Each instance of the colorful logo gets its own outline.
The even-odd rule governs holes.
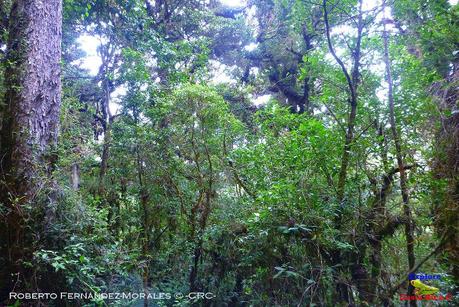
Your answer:
[[[410,281],[413,280],[417,280],[417,279],[422,281],[423,280],[441,280],[441,275],[437,274],[430,275],[428,274],[420,274],[410,273],[408,277]]]
[[[445,295],[437,294],[440,290],[437,288],[426,284],[422,281],[431,280],[441,280],[441,275],[437,274],[430,275],[426,274],[409,274],[408,278],[409,278],[411,284],[415,289],[415,295],[410,296],[405,294],[400,294],[400,301],[423,300],[448,301],[452,300],[452,295],[449,293]]]
[[[418,295],[428,295],[437,293],[439,290],[438,288],[427,285],[423,283],[418,279],[416,279],[410,281],[411,285],[415,288],[415,294]]]

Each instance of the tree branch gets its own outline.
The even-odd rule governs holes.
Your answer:
[[[328,47],[330,52],[341,68],[345,77],[347,81],[351,96],[351,101],[356,101],[356,96],[353,84],[350,76],[343,62],[337,55],[334,49],[331,39],[329,21],[327,7],[327,0],[323,0],[323,7],[324,17],[325,29],[327,40]]]
[[[234,169],[233,162],[230,160],[228,163],[235,179],[237,184],[241,186],[244,191],[254,200],[256,200],[257,197],[256,196],[247,186],[241,179],[238,174],[236,170]]]

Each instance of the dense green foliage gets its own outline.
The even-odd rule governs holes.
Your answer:
[[[459,7],[444,0],[389,1],[384,5],[379,1],[340,1],[250,0],[240,7],[228,7],[217,1],[64,0],[62,100],[58,157],[53,175],[58,184],[59,200],[51,228],[40,229],[35,207],[26,208],[35,241],[33,258],[24,262],[43,278],[59,276],[52,291],[104,293],[108,292],[171,293],[172,297],[148,302],[153,306],[349,306],[403,305],[398,294],[409,292],[408,273],[442,274],[442,280],[430,282],[443,294],[452,293],[457,304],[458,261],[457,240],[457,170],[456,151],[445,145],[454,142],[442,133],[448,130],[457,142],[459,62]],[[94,75],[81,66],[86,59],[82,37],[98,40],[99,71]],[[131,298],[118,300],[82,299],[70,303],[80,305],[138,306],[144,300]],[[173,295],[194,292],[212,293],[212,299],[191,299]],[[1,3],[0,18],[7,24],[8,0]],[[393,94],[388,94],[387,65],[392,72]],[[388,35],[388,62],[384,60],[384,35]],[[2,25],[0,45],[8,34],[6,25]],[[413,249],[416,267],[410,266],[410,243]],[[266,94],[270,101],[260,104],[255,101]],[[45,305],[58,306],[64,302],[42,301]],[[390,110],[389,95],[393,95],[393,115]],[[6,303],[17,306],[22,302],[10,300]],[[453,302],[434,302],[442,307]],[[28,293],[38,290],[29,284]],[[401,173],[407,175],[405,188]]]

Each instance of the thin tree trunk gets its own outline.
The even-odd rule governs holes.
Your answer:
[[[148,210],[150,196],[144,182],[144,171],[143,160],[141,156],[140,147],[138,143],[138,135],[135,136],[137,142],[135,150],[136,152],[136,157],[139,185],[140,199],[140,203],[142,207],[143,217],[142,215],[143,221],[142,255],[145,262],[144,265],[142,274],[143,284],[143,291],[145,295],[145,298],[143,303],[144,307],[148,307],[149,282],[150,250],[150,243],[151,239],[150,236],[151,226],[149,220],[149,208]],[[138,112],[134,112],[135,116],[135,121],[138,125],[137,113]]]
[[[31,260],[33,249],[26,247],[30,241],[26,228],[31,226],[28,221],[25,205],[39,206],[38,197],[53,190],[51,175],[56,157],[54,150],[57,141],[61,95],[60,65],[62,30],[62,0],[15,0],[11,9],[5,80],[6,91],[5,102],[1,109],[2,123],[0,146],[0,202],[9,210],[0,233],[1,254],[5,256],[7,263],[1,270],[8,273],[7,277],[2,279],[0,302],[11,289],[12,277],[21,281],[29,279],[31,271],[24,268],[23,261]],[[44,220],[32,220],[35,226],[51,220],[47,216]],[[25,285],[19,284],[16,291]],[[42,207],[47,214],[48,208]],[[8,274],[20,274],[12,276]]]
[[[105,191],[106,187],[105,180],[108,168],[108,162],[110,154],[111,132],[111,128],[107,127],[104,132],[103,146],[102,151],[100,166],[99,174],[98,193],[100,197],[105,197]]]
[[[194,250],[193,259],[193,265],[191,270],[189,279],[190,283],[190,292],[195,292],[199,290],[198,287],[197,280],[199,268],[199,262],[201,257],[202,251],[202,244],[200,239],[198,240],[200,240]]]
[[[384,42],[384,60],[386,68],[386,76],[388,84],[388,92],[389,116],[392,134],[394,140],[396,151],[396,158],[400,173],[400,184],[403,203],[403,211],[406,219],[405,230],[406,242],[409,270],[413,268],[415,264],[414,243],[414,227],[409,204],[409,193],[407,185],[407,177],[403,159],[400,137],[397,130],[395,115],[393,88],[390,60],[388,47],[389,43],[389,37],[385,21],[384,22],[383,38]],[[413,295],[413,287],[408,283],[408,295]],[[416,301],[410,301],[412,306],[416,306]]]
[[[345,190],[352,147],[354,140],[354,133],[356,121],[358,101],[357,96],[358,84],[359,84],[361,48],[361,44],[363,29],[363,21],[362,0],[359,0],[359,9],[357,31],[356,47],[352,50],[353,58],[353,67],[350,75],[343,61],[337,55],[333,46],[331,38],[330,29],[327,6],[327,0],[323,0],[322,4],[324,17],[325,28],[325,32],[327,40],[328,48],[330,52],[340,67],[347,82],[349,93],[348,102],[349,100],[350,110],[347,123],[347,127],[341,160],[340,172],[338,176],[337,195],[337,199],[341,208],[334,220],[335,225],[339,229],[342,223],[343,208],[345,197]],[[344,281],[340,281],[341,278],[337,272],[334,277],[337,281],[336,287],[340,300],[351,304],[352,300],[352,292],[350,288]],[[343,261],[348,261],[348,255],[343,255],[341,251],[337,249],[332,253],[332,260],[334,264],[342,264],[345,269],[348,265]]]
[[[353,51],[353,67],[350,75],[343,62],[337,55],[332,44],[330,33],[330,27],[328,18],[327,1],[323,0],[324,19],[329,50],[341,68],[347,82],[349,92],[349,96],[348,100],[351,108],[348,119],[347,128],[341,161],[341,165],[339,174],[337,192],[337,198],[340,203],[344,200],[344,195],[349,162],[352,144],[354,140],[354,134],[358,100],[357,99],[357,92],[359,80],[359,75],[362,32],[363,30],[362,1],[359,2],[358,30],[356,47]]]
[[[74,191],[76,191],[79,189],[80,183],[80,173],[79,164],[76,162],[74,162],[71,167],[71,186]]]
[[[104,76],[103,87],[104,96],[102,99],[101,107],[102,111],[102,124],[104,135],[103,142],[103,146],[100,166],[99,175],[98,193],[100,197],[105,197],[105,178],[107,173],[108,167],[108,161],[110,156],[111,136],[111,127],[113,119],[110,110],[110,97],[111,91],[108,83],[107,76]]]
[[[145,295],[144,303],[144,307],[148,307],[148,301],[147,297],[149,293],[149,269],[150,263],[149,258],[150,252],[149,248],[150,242],[150,230],[148,209],[149,197],[147,192],[142,182],[142,175],[139,174],[140,184],[140,193],[141,203],[143,211],[143,230],[142,255],[145,261],[143,269],[143,291]]]

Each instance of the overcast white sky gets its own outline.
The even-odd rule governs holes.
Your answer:
[[[99,40],[95,37],[87,35],[83,35],[78,39],[81,45],[87,56],[82,61],[80,64],[81,67],[89,70],[92,75],[95,75],[98,71],[101,62],[100,58],[97,53],[97,48],[99,44]],[[226,5],[231,6],[242,6],[246,4],[246,0],[220,0],[220,2]],[[368,8],[374,7],[380,0],[364,0],[365,7]],[[448,0],[453,5],[457,4],[459,0]],[[255,45],[249,47],[256,47]]]
[[[243,0],[221,0],[219,1],[225,5],[230,6],[236,6],[234,7],[241,6],[242,6],[247,2]]]

